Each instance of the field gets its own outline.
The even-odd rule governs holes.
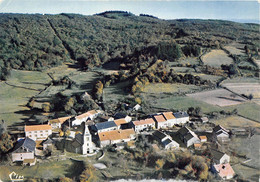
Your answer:
[[[231,54],[238,55],[245,55],[245,53],[244,46],[246,45],[236,43],[232,43],[232,44],[225,46],[224,48],[230,52]]]
[[[202,87],[194,85],[189,85],[177,83],[176,84],[164,83],[156,83],[154,84],[150,84],[146,85],[143,92],[146,93],[151,93],[155,94],[162,93],[184,93],[188,92],[197,91],[201,89],[202,89]]]
[[[215,89],[217,90],[206,91],[190,94],[188,94],[186,95],[197,100],[199,100],[205,102],[209,104],[216,105],[223,107],[224,106],[228,106],[240,104],[246,102],[246,100],[245,99],[234,94],[224,89]]]
[[[214,67],[221,67],[222,64],[227,65],[231,64],[233,61],[233,59],[229,57],[228,56],[223,50],[212,50],[212,51],[203,56],[202,55],[202,60],[206,66],[207,65]]]
[[[208,104],[204,102],[185,96],[178,96],[168,95],[160,94],[162,95],[152,98],[153,97],[146,98],[146,99],[148,103],[150,99],[150,101],[149,105],[152,107],[161,108],[171,110],[169,109],[180,110],[186,110],[190,107],[200,107],[202,111],[206,113],[214,111],[218,111],[222,110],[221,107]]]
[[[240,115],[252,120],[260,122],[260,106],[257,104],[253,102],[248,102],[246,103],[232,106],[224,107],[224,108],[231,111],[231,110],[236,109],[237,109],[238,113],[239,115],[240,113]]]
[[[39,93],[43,89],[45,88],[50,79],[45,73],[34,71],[30,71],[12,70],[11,75],[7,82],[0,82],[0,119],[2,119],[6,122],[7,126],[17,122],[20,122],[29,117],[21,113],[21,111],[25,111],[30,110],[25,106],[27,103],[29,98]]]
[[[228,116],[230,117],[223,118],[216,120],[212,120],[213,123],[221,125],[226,128],[228,129],[235,128],[247,128],[251,127],[256,128],[260,128],[260,123],[254,121],[238,116]]]

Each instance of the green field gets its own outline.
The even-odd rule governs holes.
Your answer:
[[[20,122],[25,119],[29,117],[21,113],[21,111],[25,111],[30,110],[25,106],[29,99],[33,96],[37,94],[46,87],[46,85],[51,79],[44,73],[36,71],[30,71],[12,70],[10,78],[5,82],[0,82],[0,119],[3,119],[7,125],[12,125],[13,123]]]
[[[205,65],[208,65],[214,67],[221,67],[222,64],[228,65],[232,63],[233,61],[233,59],[229,57],[228,56],[223,50],[212,50],[212,51],[206,54],[202,57],[202,59]]]

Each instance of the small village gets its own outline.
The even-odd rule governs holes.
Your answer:
[[[191,119],[187,112],[165,112],[153,114],[139,120],[133,120],[130,116],[118,113],[113,116],[109,116],[101,110],[92,110],[76,116],[67,116],[50,120],[40,125],[25,125],[24,128],[25,137],[18,138],[13,148],[10,153],[13,165],[34,166],[37,162],[44,163],[44,156],[52,157],[54,148],[67,151],[78,154],[86,157],[95,155],[106,148],[116,151],[122,150],[126,147],[135,148],[135,142],[140,135],[151,138],[154,142],[150,144],[155,148],[160,148],[167,151],[184,150],[190,150],[192,153],[206,157],[210,160],[210,166],[207,167],[213,175],[218,179],[225,180],[231,179],[236,175],[230,164],[230,156],[222,150],[223,146],[230,142],[230,131],[219,125],[210,124],[212,130],[202,131],[192,131]],[[201,125],[209,125],[209,121],[207,117],[202,117],[200,121]],[[199,153],[206,148],[210,150],[209,154]],[[137,104],[132,110],[142,110],[141,106]],[[66,142],[61,145],[62,140]]]

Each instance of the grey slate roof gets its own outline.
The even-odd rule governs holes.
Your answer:
[[[224,130],[227,134],[228,132],[226,129],[219,125],[217,125],[217,126],[213,128],[213,130],[215,133],[221,130]]]
[[[188,117],[190,116],[186,113],[188,112],[177,112],[172,114],[176,117],[174,118],[181,118]]]
[[[169,138],[167,139],[162,142],[163,146],[167,146],[168,144],[172,142]]]
[[[179,133],[183,136],[184,136],[190,132],[188,128],[186,127],[182,127],[182,128],[178,130],[178,134]]]
[[[104,122],[95,124],[95,126],[96,130],[100,130],[109,128],[113,127],[117,127],[117,126],[114,121],[106,121],[108,122]]]
[[[161,140],[166,137],[166,134],[163,133],[157,130],[158,131],[156,131],[152,134],[159,139]]]
[[[212,151],[211,149],[211,154],[213,159],[215,160],[219,160],[226,154],[224,153],[213,149]]]
[[[27,137],[24,139],[22,139],[18,140],[13,150],[13,152],[18,153],[23,153],[28,151],[23,150],[23,148],[28,149],[29,152],[33,152],[34,151],[36,146],[36,142],[33,140]]]

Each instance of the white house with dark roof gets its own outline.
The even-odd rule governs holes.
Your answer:
[[[18,140],[12,152],[12,161],[14,162],[19,161],[23,161],[27,159],[33,159],[36,157],[34,156],[35,152],[36,142],[33,140],[27,137],[26,138]]]
[[[182,127],[179,131],[178,129],[178,133],[181,139],[186,146],[187,147],[188,147],[194,144],[199,143],[200,143],[200,140],[198,136],[192,131],[188,128],[186,127]]]
[[[188,122],[189,122],[189,114],[188,116],[187,112],[175,112],[177,113],[173,113],[173,114],[176,119],[176,124],[184,124]]]
[[[213,128],[213,135],[212,140],[214,141],[225,142],[230,140],[229,137],[229,131],[220,125],[217,125],[217,126]]]
[[[230,156],[229,156],[226,154],[217,150],[211,150],[211,158],[214,164],[222,164],[229,163],[230,161]]]
[[[97,133],[103,132],[115,130],[119,129],[118,128],[118,127],[114,121],[105,121],[107,122],[97,123],[93,126],[94,131],[99,132]]]
[[[153,136],[158,140],[165,149],[179,148],[179,144],[171,138],[172,137],[162,132],[157,130],[158,131],[153,132]]]

